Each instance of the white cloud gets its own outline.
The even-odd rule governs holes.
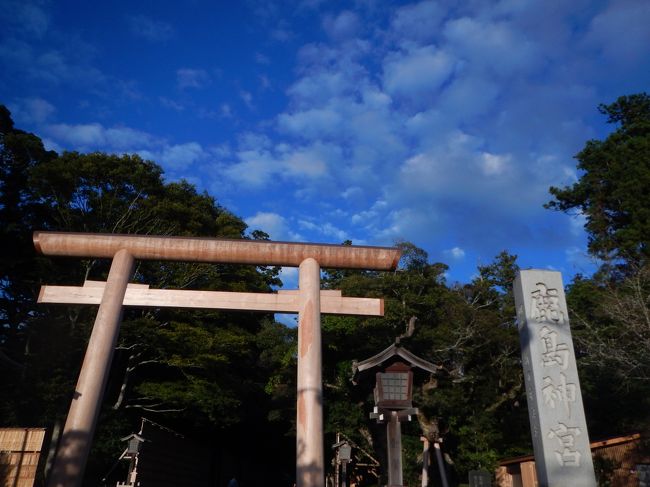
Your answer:
[[[385,242],[393,242],[399,240],[418,240],[425,235],[433,231],[436,227],[437,216],[435,212],[427,212],[417,208],[400,208],[389,212],[381,222],[376,235]]]
[[[246,90],[238,82],[231,99],[199,111],[214,122],[246,133],[224,137],[222,147],[206,149],[196,140],[167,141],[130,128],[97,123],[49,125],[45,135],[51,144],[116,151],[138,151],[175,172],[182,171],[219,186],[219,197],[236,205],[239,197],[256,198],[262,195],[273,203],[273,212],[261,212],[249,218],[288,238],[290,221],[307,235],[337,241],[358,233],[384,243],[403,237],[464,265],[461,253],[480,256],[535,241],[535,245],[568,247],[584,237],[581,217],[569,223],[563,218],[550,223],[541,204],[549,200],[548,187],[576,181],[573,156],[588,139],[602,137],[595,106],[644,85],[650,54],[647,0],[625,0],[595,3],[584,0],[554,3],[513,1],[448,3],[434,0],[378,6],[370,2],[353,2],[342,12],[329,5],[327,18],[298,6],[299,15],[282,17],[282,6],[271,3],[257,5],[267,20],[269,37],[295,41],[281,46],[288,50],[304,39],[307,43],[297,51],[293,82],[273,76],[273,89],[286,85],[286,108],[259,121],[245,118],[267,112],[266,97],[274,94],[264,70],[278,59],[271,43],[265,53],[251,51],[245,55],[256,63]],[[39,48],[17,36],[0,45],[0,61],[14,77],[77,86],[81,78],[93,86],[106,87],[106,77],[92,68],[91,55],[79,61],[58,43]],[[179,102],[159,101],[173,110],[191,106],[189,90],[208,87],[213,71],[184,67],[177,72]],[[55,113],[44,104],[29,111],[33,119],[48,123]],[[324,32],[301,32],[291,23],[306,19]],[[212,182],[216,170],[222,182]]]
[[[383,80],[386,91],[392,95],[398,95],[410,98],[416,98],[423,95],[434,93],[453,73],[455,64],[453,58],[447,53],[432,46],[413,48],[406,52],[398,52],[390,54],[385,60]]]
[[[35,3],[24,1],[7,0],[3,3],[0,12],[0,19],[3,25],[3,28],[20,35],[24,35],[30,37],[42,38],[46,33],[50,25],[50,17],[43,8]]]
[[[175,174],[179,171],[186,171],[198,162],[206,159],[210,154],[197,142],[189,142],[178,144],[170,144],[164,140],[147,133],[128,127],[113,127],[107,128],[97,122],[89,124],[50,124],[44,128],[52,147],[56,147],[85,152],[100,151],[111,153],[135,153],[144,159],[151,160],[160,164],[170,173]]]
[[[132,34],[136,36],[152,42],[158,42],[171,39],[174,35],[174,29],[172,25],[166,22],[150,18],[143,15],[127,16],[127,22]]]
[[[353,214],[350,220],[353,225],[360,225],[367,228],[374,227],[376,226],[381,215],[388,209],[388,205],[386,201],[381,199],[374,202],[370,208]]]
[[[480,156],[480,163],[482,172],[486,176],[497,176],[503,173],[507,169],[507,165],[510,159],[510,155],[499,155],[483,152]]]
[[[255,52],[255,62],[259,64],[266,65],[272,64],[269,58],[269,57],[261,53],[257,52],[256,54]]]
[[[340,114],[330,108],[315,109],[308,110],[290,114],[282,113],[279,117],[278,122],[280,129],[292,134],[309,138],[332,135],[339,133],[342,120]]]
[[[431,241],[431,229],[443,231],[458,242],[457,249],[469,252],[503,239],[521,241],[534,238],[535,219],[543,219],[542,204],[549,199],[547,187],[569,177],[572,151],[590,135],[580,109],[588,105],[593,111],[595,92],[591,85],[568,81],[577,54],[568,49],[573,40],[562,17],[561,36],[550,35],[558,17],[574,11],[564,7],[550,20],[537,21],[537,7],[503,2],[493,8],[477,6],[474,10],[461,6],[451,12],[433,1],[402,6],[390,15],[388,31],[371,22],[348,36],[335,33],[337,16],[329,17],[323,25],[334,42],[308,44],[300,50],[296,70],[298,77],[287,91],[288,107],[275,118],[277,123],[267,132],[281,141],[241,151],[225,165],[231,180],[259,188],[279,180],[303,201],[317,201],[322,194],[336,194],[348,205],[328,230],[333,238],[352,234],[351,224],[383,241],[398,237]],[[541,81],[537,78],[547,63],[562,58],[563,71],[549,71]],[[370,201],[382,199],[386,204],[380,208],[369,208]]]
[[[310,220],[299,220],[298,223],[301,228],[325,236],[330,240],[332,239],[338,243],[351,239],[347,232],[326,221]]]
[[[295,34],[290,27],[286,21],[281,19],[276,22],[275,28],[270,31],[270,36],[273,40],[284,43],[289,41],[295,37]]]
[[[265,135],[252,132],[246,132],[239,135],[238,141],[240,149],[245,150],[258,150],[262,149],[267,150],[272,147],[272,142],[271,138]]]
[[[219,159],[230,158],[233,154],[232,150],[229,144],[225,143],[210,147],[211,154]]]
[[[650,3],[645,0],[624,0],[611,2],[605,10],[594,17],[590,23],[590,28],[585,40],[588,46],[593,46],[601,50],[606,57],[617,64],[621,63],[627,65],[649,56],[650,52]]]
[[[306,176],[312,178],[317,178],[326,175],[328,171],[328,160],[331,156],[332,148],[321,145],[308,147],[290,152],[284,155],[282,159],[283,166],[290,174],[300,176]]]
[[[107,89],[122,88],[122,84],[108,85],[106,76],[88,62],[93,55],[93,48],[77,38],[69,39],[65,49],[52,48],[49,43],[44,47],[34,45],[16,38],[7,38],[0,41],[0,63],[6,76],[12,76],[23,79],[27,82],[45,83],[54,86],[66,83],[67,89],[71,87],[98,90]]]
[[[278,171],[276,160],[270,152],[262,150],[247,150],[236,153],[237,161],[224,167],[223,172],[225,176],[234,181],[243,185],[255,188],[264,186],[272,183],[271,176]]]
[[[631,45],[644,54],[647,29],[641,33],[642,20],[632,19],[629,33],[619,26],[632,14],[645,18],[643,2],[631,0],[594,5],[585,0],[557,4],[551,9],[539,2],[461,2],[452,8],[443,2],[427,1],[405,4],[382,13],[357,3],[353,11],[362,24],[356,25],[354,16],[331,15],[322,22],[330,40],[309,43],[299,50],[294,83],[286,90],[287,108],[275,117],[276,124],[262,132],[274,138],[274,142],[254,149],[255,161],[241,150],[227,168],[238,173],[235,182],[256,178],[257,188],[278,180],[304,203],[319,203],[318,207],[290,209],[303,232],[329,232],[332,239],[360,231],[385,244],[398,237],[417,242],[463,264],[463,255],[493,255],[505,247],[516,249],[517,245],[567,246],[584,233],[563,231],[549,222],[542,204],[550,199],[548,187],[576,180],[572,157],[589,138],[597,137],[591,116],[607,90],[598,66],[589,50],[604,49],[604,39],[614,43],[614,34],[624,37],[611,52]],[[319,212],[325,204],[322,195],[335,195],[327,209],[331,227],[304,216],[306,211]],[[441,247],[438,236],[443,234],[456,246]],[[610,24],[605,20],[619,16]]]
[[[565,249],[565,256],[567,261],[572,267],[572,271],[588,275],[596,269],[601,264],[596,259],[589,254],[585,248],[581,248],[576,246],[573,246]]]
[[[159,100],[164,107],[173,109],[174,110],[179,112],[184,111],[185,107],[183,104],[173,100],[166,97],[165,97],[160,96]]]
[[[210,77],[206,71],[202,69],[182,68],[177,70],[176,74],[178,87],[182,90],[187,89],[198,89],[203,88],[210,83]]]
[[[206,153],[198,142],[190,142],[188,143],[173,145],[164,147],[160,155],[160,162],[167,168],[173,170],[184,170],[189,168],[193,164],[206,156]]]
[[[85,149],[91,147],[96,147],[105,145],[106,140],[105,135],[105,130],[103,126],[97,123],[91,124],[79,124],[75,125],[61,124],[50,125],[46,130],[51,136],[65,144],[69,144],[74,148]]]
[[[466,17],[449,20],[444,26],[444,35],[455,55],[460,59],[466,60],[471,68],[479,67],[486,70],[493,76],[503,77],[516,73],[520,76],[536,65],[539,57],[535,47],[529,37],[516,30],[514,26],[505,22],[492,22]]]
[[[239,94],[240,97],[249,110],[254,110],[253,99],[252,95],[249,91],[241,90]]]
[[[394,35],[398,42],[402,41],[406,39],[421,42],[425,42],[434,38],[438,30],[439,24],[445,13],[440,3],[432,0],[428,0],[417,3],[406,5],[398,9],[393,16],[391,23],[391,34]]]
[[[51,139],[45,137],[41,139],[46,150],[50,150],[59,153],[63,152],[64,149],[57,143]]]
[[[235,182],[251,187],[256,188],[277,184],[277,179],[296,181],[308,180],[314,181],[328,177],[331,162],[338,159],[340,155],[336,147],[323,144],[316,144],[309,146],[292,146],[285,144],[281,144],[274,148],[268,147],[268,139],[263,137],[257,138],[252,135],[240,141],[240,145],[247,149],[238,151],[235,155],[235,161],[226,164],[223,169],[226,176]]]
[[[265,75],[260,75],[258,77],[262,90],[267,90],[271,89],[272,85],[270,79]]]
[[[340,196],[345,199],[353,199],[359,197],[363,195],[363,189],[357,186],[352,186],[347,188],[340,193]]]
[[[345,40],[354,37],[358,32],[360,28],[360,22],[358,16],[354,13],[350,11],[344,11],[336,16],[326,16],[323,21],[323,26],[328,36],[337,41]]]
[[[585,234],[585,226],[587,222],[587,219],[585,214],[581,212],[580,213],[570,216],[570,230],[573,235],[577,236],[581,236]]]
[[[343,73],[339,72],[317,72],[301,78],[290,87],[287,92],[298,104],[304,103],[315,104],[318,106],[318,102],[326,102],[332,98],[343,94],[349,89],[349,85]]]
[[[269,235],[272,240],[281,241],[293,241],[297,240],[298,234],[291,232],[285,218],[279,214],[271,212],[257,212],[256,214],[245,219],[246,224],[249,226],[249,230],[253,230],[258,229],[263,231]]]
[[[220,116],[224,118],[232,118],[233,114],[231,106],[227,103],[222,103],[219,109]]]
[[[438,123],[445,127],[472,124],[478,121],[480,123],[482,117],[491,116],[493,110],[498,109],[498,101],[503,95],[503,85],[499,83],[491,76],[479,76],[469,73],[465,70],[454,78],[453,82],[446,86],[441,92],[434,108],[426,111],[430,116],[436,115]]]
[[[458,247],[454,247],[452,248],[444,251],[444,254],[449,257],[454,259],[457,260],[463,259],[465,256],[465,252],[462,248]]]
[[[402,187],[396,190],[401,194],[411,194],[420,197],[428,195],[438,197],[462,191],[470,194],[488,182],[484,177],[480,147],[482,141],[461,131],[455,131],[445,134],[439,134],[436,139],[437,145],[416,154],[401,164],[398,184]],[[479,165],[475,162],[479,158]]]
[[[152,135],[129,127],[119,127],[107,128],[97,122],[89,124],[53,124],[45,127],[45,132],[52,138],[60,144],[71,149],[85,151],[92,150],[125,151],[145,148],[153,146],[158,142]]]
[[[35,97],[37,98],[27,98],[19,99],[10,105],[13,118],[20,123],[33,124],[31,123],[39,124],[43,123],[53,115],[56,109],[51,103],[41,98]]]

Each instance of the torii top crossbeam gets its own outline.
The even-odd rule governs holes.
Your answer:
[[[235,239],[174,237],[108,234],[48,232],[35,232],[33,238],[37,251],[45,255],[58,256],[112,258],[118,250],[126,250],[136,259],[185,261],[242,264],[289,266],[297,267],[308,257],[314,258],[321,267],[376,270],[392,270],[396,268],[400,255],[400,250],[395,248],[297,243]]]

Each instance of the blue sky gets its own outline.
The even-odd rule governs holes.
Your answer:
[[[650,67],[650,3],[646,0],[591,1],[581,0],[425,1],[421,2],[285,0],[281,1],[96,2],[0,0],[0,102],[9,106],[18,127],[37,133],[50,149],[137,153],[162,165],[169,180],[185,178],[211,193],[221,204],[277,240],[386,245],[405,239],[428,251],[431,260],[449,264],[448,281],[468,282],[479,264],[487,264],[503,249],[519,255],[521,266],[561,270],[567,277],[594,269],[585,252],[586,240],[580,215],[570,217],[543,209],[549,186],[570,184],[578,178],[573,157],[589,138],[602,138],[611,130],[595,107],[623,95],[649,90]]]

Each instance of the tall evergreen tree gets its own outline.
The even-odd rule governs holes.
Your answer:
[[[590,140],[578,155],[579,180],[572,185],[562,188],[551,187],[550,191],[554,198],[546,207],[567,212],[578,211],[585,215],[590,253],[604,263],[593,277],[577,276],[567,290],[567,295],[589,425],[593,437],[639,431],[650,427],[650,402],[650,341],[650,261],[650,200],[647,195],[650,190],[650,97],[645,93],[619,97],[613,104],[599,106],[599,110],[616,129],[603,140]]]
[[[580,173],[578,181],[572,185],[564,188],[551,187],[550,192],[555,198],[545,207],[567,212],[574,211],[582,213],[586,218],[585,228],[589,236],[589,251],[604,261],[621,261],[625,263],[638,264],[645,262],[650,255],[650,200],[647,196],[650,185],[650,97],[645,93],[620,97],[611,105],[600,105],[599,111],[608,117],[608,122],[617,125],[617,129],[604,140],[590,140],[577,156]]]

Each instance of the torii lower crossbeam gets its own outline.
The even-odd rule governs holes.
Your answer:
[[[256,293],[155,289],[150,289],[148,285],[128,284],[122,305],[130,307],[171,307],[205,309],[238,310],[280,313],[299,313],[300,297],[298,290],[285,291],[281,290],[276,293]],[[83,286],[58,286],[46,285],[42,286],[37,303],[46,304],[77,304],[96,305],[100,304],[104,289],[105,283],[100,281],[86,281]],[[376,316],[383,316],[383,299],[342,297],[341,292],[334,290],[320,290],[320,313],[326,314]]]

